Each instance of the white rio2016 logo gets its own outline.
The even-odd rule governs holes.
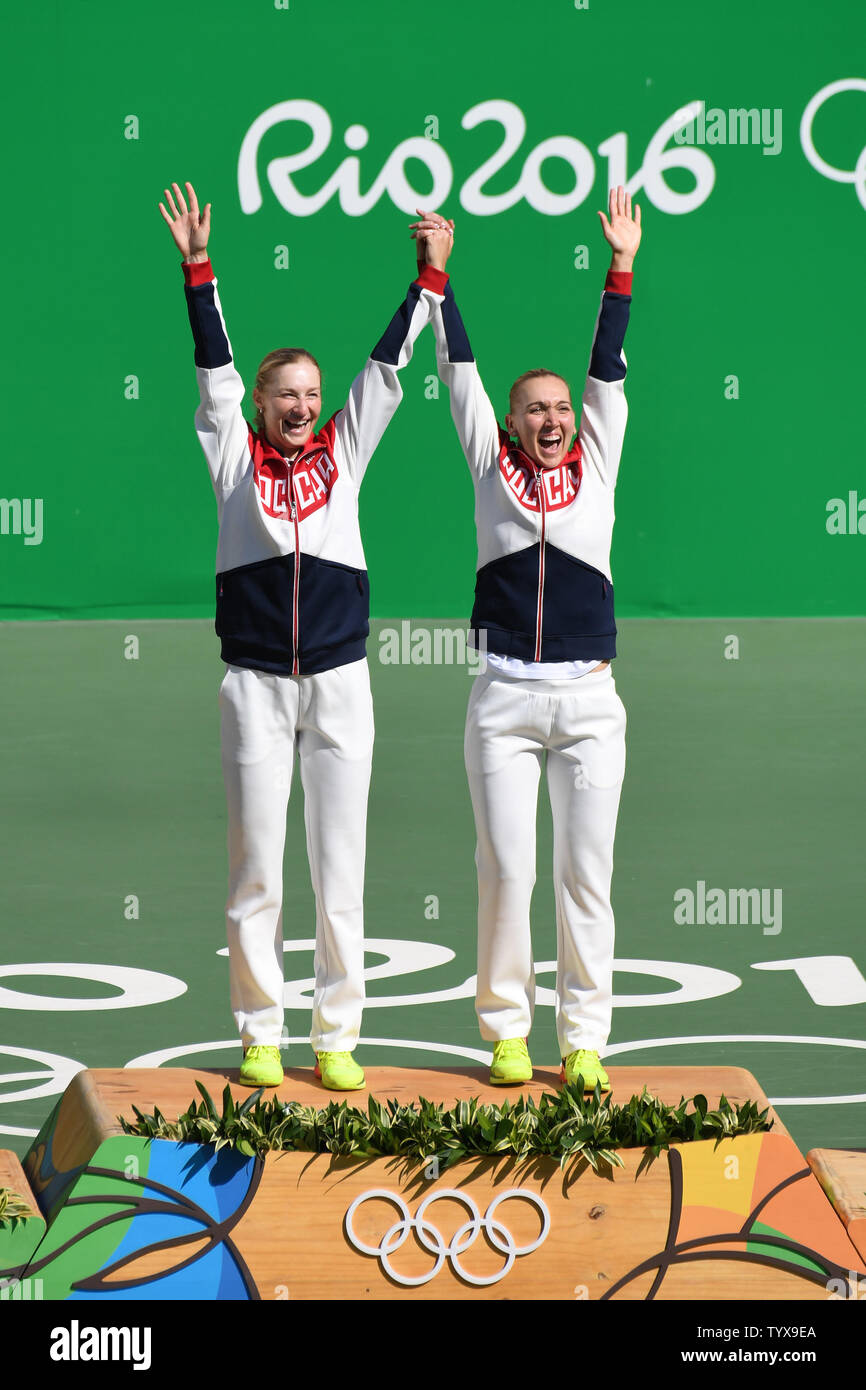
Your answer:
[[[856,194],[862,206],[866,209],[866,143],[860,153],[854,169],[850,171],[841,170],[825,161],[817,152],[812,138],[812,128],[815,117],[820,107],[833,96],[844,91],[855,91],[866,92],[866,80],[859,78],[848,78],[831,83],[820,90],[808,103],[803,113],[800,128],[801,145],[808,161],[823,176],[834,181],[854,184]]]
[[[400,210],[412,214],[418,205],[441,206],[451,195],[454,173],[449,155],[438,141],[417,134],[398,143],[365,193],[361,193],[361,162],[354,153],[344,158],[317,193],[301,194],[292,177],[321,158],[330,146],[333,128],[329,113],[313,100],[291,99],[273,105],[256,118],[244,136],[238,161],[238,186],[242,211],[251,215],[263,206],[257,157],[262,138],[277,125],[293,122],[307,127],[310,142],[296,154],[270,159],[265,170],[272,190],[280,204],[294,216],[305,217],[319,212],[336,194],[343,213],[361,217],[374,207],[385,193]],[[458,200],[465,210],[477,216],[495,216],[524,200],[538,212],[552,216],[568,214],[585,202],[595,183],[595,161],[588,147],[573,135],[555,135],[543,140],[526,155],[519,178],[511,188],[496,194],[485,193],[485,185],[518,153],[526,134],[526,120],[520,108],[511,101],[493,98],[470,107],[461,120],[466,131],[488,122],[502,127],[499,146],[462,185]],[[715,183],[715,166],[706,151],[680,146],[665,148],[677,132],[696,118],[703,104],[696,99],[668,117],[649,140],[640,169],[628,177],[628,135],[620,130],[598,145],[596,152],[608,161],[607,186],[623,184],[632,195],[640,191],[661,212],[677,215],[693,212],[709,198]],[[816,112],[829,98],[843,91],[866,91],[866,79],[847,78],[826,85],[808,103],[801,118],[800,137],[805,157],[822,176],[835,181],[853,183],[861,204],[866,208],[866,144],[852,171],[839,170],[818,155],[811,135]],[[574,186],[566,193],[555,193],[542,181],[543,161],[556,158],[571,166]],[[407,178],[406,163],[413,159],[425,165],[433,186],[426,191],[416,189]],[[356,122],[347,127],[342,138],[347,149],[360,152],[368,143],[369,131]],[[686,169],[695,182],[691,191],[676,193],[665,180],[666,170]]]
[[[271,106],[255,119],[243,139],[238,162],[238,186],[242,211],[252,215],[263,205],[257,165],[259,146],[267,131],[287,121],[307,126],[310,142],[296,154],[271,159],[266,166],[267,179],[279,203],[294,216],[312,216],[336,194],[342,209],[349,217],[369,213],[385,192],[399,209],[410,214],[420,205],[438,207],[450,196],[454,174],[449,156],[439,142],[417,134],[398,143],[366,193],[362,193],[360,160],[353,154],[345,157],[318,192],[303,195],[293,183],[293,174],[314,164],[328,150],[332,135],[332,120],[321,104],[305,99],[290,99]],[[466,131],[486,122],[498,123],[503,133],[499,147],[463,184],[458,198],[463,208],[477,216],[495,216],[525,199],[537,212],[557,216],[573,211],[587,199],[595,180],[595,161],[587,145],[571,135],[553,135],[528,152],[516,184],[504,193],[488,194],[484,187],[518,151],[526,134],[526,119],[516,103],[494,98],[473,106],[461,119]],[[627,177],[628,138],[625,132],[614,133],[596,149],[608,162],[608,186],[626,185],[632,195],[642,189],[654,207],[671,214],[689,213],[707,200],[715,183],[715,166],[704,151],[680,146],[665,148],[676,132],[697,117],[702,102],[694,100],[665,120],[649,141],[640,170]],[[543,183],[543,161],[556,158],[571,166],[574,186],[566,193],[554,193]],[[426,165],[433,187],[421,192],[408,181],[405,166],[410,159]],[[694,187],[686,193],[675,192],[664,179],[666,169],[686,169],[694,180]],[[352,152],[365,148],[370,134],[362,124],[352,124],[344,131],[343,142]]]
[[[517,1257],[527,1255],[539,1248],[549,1233],[551,1218],[544,1202],[537,1194],[525,1189],[510,1189],[496,1196],[482,1218],[474,1201],[467,1193],[451,1189],[443,1189],[433,1193],[422,1201],[414,1218],[410,1216],[409,1208],[399,1195],[385,1189],[375,1189],[364,1193],[352,1202],[345,1215],[345,1229],[349,1241],[362,1254],[379,1258],[385,1271],[394,1282],[407,1287],[416,1287],[431,1282],[448,1258],[454,1271],[462,1280],[474,1286],[489,1286],[502,1280],[511,1269]],[[538,1237],[526,1245],[517,1246],[511,1233],[501,1220],[494,1219],[494,1212],[505,1201],[518,1198],[532,1203],[541,1214],[542,1224]],[[357,1237],[353,1227],[353,1217],[361,1204],[374,1199],[388,1201],[398,1209],[402,1218],[392,1224],[375,1247]],[[414,1230],[419,1243],[436,1258],[432,1267],[420,1276],[410,1276],[398,1273],[391,1265],[390,1258],[407,1240]],[[474,1275],[462,1267],[460,1260],[482,1231],[491,1245],[506,1258],[502,1267],[491,1275]],[[458,1229],[447,1245],[437,1227],[424,1216],[435,1201],[450,1199],[462,1204],[470,1213],[471,1218]]]

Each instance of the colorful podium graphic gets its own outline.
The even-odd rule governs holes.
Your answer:
[[[643,1149],[619,1150],[624,1167],[597,1174],[585,1162],[563,1170],[552,1157],[520,1162],[512,1157],[468,1158],[440,1172],[399,1157],[366,1159],[298,1151],[249,1157],[230,1147],[124,1135],[115,1116],[158,1105],[165,1115],[182,1113],[203,1078],[216,1095],[224,1077],[176,1070],[80,1073],[44,1127],[25,1162],[26,1179],[42,1214],[17,1259],[0,1243],[6,1280],[39,1281],[40,1297],[59,1300],[508,1299],[668,1300],[741,1299],[806,1300],[856,1296],[866,1264],[816,1177],[785,1130],[677,1144],[640,1172]],[[382,1099],[399,1090],[428,1095],[434,1083],[445,1096],[471,1092],[486,1100],[484,1074],[369,1070],[370,1087]],[[655,1094],[690,1094],[698,1069],[661,1069],[646,1081]],[[711,1094],[746,1093],[765,1099],[747,1072],[728,1071]],[[287,1093],[307,1090],[328,1101],[312,1080],[288,1078]],[[628,1094],[621,1075],[611,1074],[616,1093]]]

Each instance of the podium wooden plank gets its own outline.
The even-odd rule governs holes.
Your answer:
[[[263,1093],[324,1109],[332,1100],[365,1109],[368,1097],[408,1104],[422,1096],[447,1108],[473,1096],[490,1105],[530,1095],[537,1100],[542,1093],[559,1090],[559,1068],[536,1068],[533,1082],[523,1087],[496,1087],[489,1084],[487,1067],[441,1067],[426,1069],[391,1067],[367,1067],[367,1088],[353,1092],[326,1092],[311,1068],[288,1068],[282,1086]],[[120,1114],[133,1119],[132,1104],[149,1113],[157,1106],[167,1118],[174,1118],[200,1097],[195,1082],[205,1085],[219,1109],[221,1092],[228,1083],[236,1100],[248,1097],[251,1089],[238,1084],[238,1069],[134,1068],[119,1070],[95,1070],[76,1076],[78,1103],[91,1109],[88,1123],[79,1130],[99,1139],[120,1132],[115,1117]],[[622,1105],[645,1087],[665,1103],[676,1104],[682,1098],[704,1093],[712,1109],[723,1093],[733,1104],[754,1101],[760,1109],[769,1108],[775,1134],[789,1133],[754,1077],[745,1069],[733,1067],[609,1067],[613,1100]]]
[[[30,1257],[45,1233],[46,1224],[18,1156],[8,1150],[0,1150],[0,1188],[5,1188],[18,1197],[31,1209],[33,1216],[24,1221],[0,1223],[0,1301],[33,1296],[33,1291],[18,1283]]]
[[[45,1122],[24,1160],[24,1168],[43,1214],[49,1221],[60,1208],[72,1183],[107,1136],[123,1133],[111,1097],[100,1087],[100,1076],[123,1076],[122,1070],[105,1073],[83,1070],[75,1075],[58,1103]]]
[[[76,1075],[38,1135],[23,1164],[43,1214],[50,1222],[61,1208],[71,1186],[103,1141],[122,1132],[118,1116],[134,1120],[133,1105],[146,1114],[158,1108],[167,1119],[174,1119],[200,1098],[196,1081],[206,1088],[219,1109],[225,1084],[239,1102],[252,1093],[238,1082],[238,1069],[128,1068],[81,1071]],[[281,1087],[264,1093],[318,1108],[343,1101],[350,1107],[365,1108],[370,1096],[407,1105],[421,1097],[450,1109],[461,1100],[477,1097],[482,1103],[497,1104],[522,1095],[536,1097],[559,1088],[559,1068],[536,1068],[532,1084],[518,1087],[490,1087],[487,1067],[443,1067],[424,1069],[389,1067],[366,1068],[367,1088],[354,1092],[326,1092],[311,1068],[289,1068]],[[746,1069],[731,1067],[610,1067],[613,1100],[623,1104],[645,1087],[666,1104],[701,1093],[713,1108],[724,1094],[732,1103],[755,1102],[761,1111],[770,1105],[759,1083]],[[770,1108],[775,1133],[787,1135],[784,1125]]]
[[[866,1260],[866,1150],[812,1149],[806,1156],[812,1170],[845,1226],[849,1236],[861,1256]]]
[[[31,1206],[34,1212],[38,1211],[38,1206],[32,1193],[30,1187],[18,1156],[10,1150],[0,1150],[0,1188],[7,1188],[19,1196]]]

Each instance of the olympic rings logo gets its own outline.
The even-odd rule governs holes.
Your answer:
[[[816,151],[812,136],[812,127],[816,113],[829,98],[843,91],[866,91],[866,80],[859,78],[849,78],[834,82],[821,89],[808,103],[801,118],[800,131],[801,145],[808,161],[823,176],[834,181],[854,184],[856,194],[862,206],[866,209],[866,144],[862,150],[852,171],[841,170],[825,161]]]
[[[525,1189],[510,1189],[496,1196],[482,1218],[473,1199],[466,1193],[451,1189],[434,1192],[422,1201],[413,1218],[406,1203],[398,1194],[381,1188],[364,1193],[352,1202],[345,1215],[345,1229],[349,1241],[360,1253],[379,1258],[387,1275],[398,1284],[408,1287],[417,1287],[430,1282],[439,1272],[447,1258],[456,1275],[468,1284],[481,1287],[497,1283],[508,1274],[517,1258],[530,1254],[541,1246],[550,1231],[550,1215],[544,1202],[537,1194]],[[522,1198],[533,1204],[541,1214],[541,1231],[534,1241],[518,1247],[509,1229],[494,1214],[501,1204],[512,1198]],[[369,1245],[354,1232],[353,1223],[355,1213],[362,1204],[373,1199],[389,1201],[400,1213],[400,1218],[391,1225],[382,1237],[378,1246]],[[436,1259],[429,1271],[417,1276],[403,1275],[392,1267],[391,1258],[405,1243],[414,1230],[421,1245]],[[483,1232],[493,1247],[506,1258],[502,1267],[491,1275],[475,1275],[462,1266],[461,1258]],[[470,1219],[462,1224],[447,1244],[439,1230],[425,1215],[433,1203],[445,1199],[456,1200],[470,1213]]]

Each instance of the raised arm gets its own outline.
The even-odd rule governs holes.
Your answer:
[[[630,311],[633,262],[641,239],[641,216],[639,206],[632,211],[630,195],[621,186],[610,190],[608,216],[599,211],[603,233],[612,250],[611,265],[607,275],[595,327],[587,377],[583,395],[579,439],[585,464],[595,469],[606,484],[613,487],[617,477],[627,419],[627,406],[624,390],[626,363],[623,346]]]
[[[249,428],[242,412],[244,385],[235,368],[214,275],[207,248],[210,231],[210,203],[201,214],[193,185],[186,182],[188,203],[177,183],[164,191],[168,207],[160,203],[160,211],[182,256],[187,307],[194,340],[196,373],[200,392],[200,405],[195,416],[195,429],[206,457],[214,488],[219,497],[230,491],[239,479],[246,463]]]
[[[352,384],[346,404],[328,423],[320,433],[330,437],[331,446],[342,457],[357,485],[361,482],[369,462],[402,398],[399,372],[411,359],[415,341],[441,303],[448,279],[443,263],[441,268],[419,263],[419,272],[363,368]]]
[[[497,464],[500,440],[500,432],[493,407],[483,387],[463,321],[456,304],[450,284],[445,284],[442,299],[434,310],[433,321],[439,377],[449,390],[451,414],[470,470],[476,478]],[[412,225],[412,233],[424,255],[426,264],[442,270],[453,239],[453,224],[439,215],[418,210],[422,220]]]

